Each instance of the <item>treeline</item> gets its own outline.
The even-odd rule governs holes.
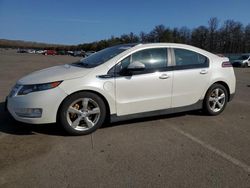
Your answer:
[[[98,51],[104,48],[112,46],[117,44],[128,43],[137,43],[162,42],[181,43],[188,44],[216,53],[250,53],[250,24],[245,26],[240,22],[232,20],[227,20],[222,23],[219,22],[218,18],[214,17],[209,20],[207,24],[191,29],[187,27],[175,28],[170,28],[166,26],[162,25],[158,25],[153,28],[149,33],[143,32],[136,34],[132,33],[122,35],[118,37],[113,36],[108,39],[95,42],[76,45],[60,45],[48,44],[32,42],[16,41],[8,40],[0,40],[0,47],[9,48],[23,48],[42,49],[65,50],[79,50],[90,51],[88,50]]]
[[[14,40],[0,39],[0,48],[13,48],[30,49],[49,49],[53,50],[62,49],[69,49],[77,47],[75,46],[62,45],[56,44],[51,44],[35,42],[27,41],[18,40]]]
[[[192,29],[186,27],[176,28],[171,28],[161,25],[156,26],[153,30],[148,33],[142,32],[138,35],[134,34],[135,33],[124,34],[119,37],[115,37],[113,36],[109,39],[91,43],[87,44],[81,44],[77,46],[80,48],[86,50],[93,50],[97,51],[110,46],[123,43],[136,43],[140,42],[144,43],[153,42],[168,42],[189,44],[215,53],[239,53],[250,52],[250,23],[246,27],[240,22],[232,20],[226,20],[221,25],[216,17],[212,17],[208,22],[206,26],[203,25],[196,28]]]

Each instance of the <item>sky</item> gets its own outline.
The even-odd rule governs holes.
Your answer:
[[[201,25],[207,25],[208,21],[211,17],[217,17],[222,25],[226,19],[232,19],[246,25],[250,23],[250,0],[147,0],[101,0],[56,0],[0,0],[0,39],[5,39],[22,40],[60,44],[73,44],[71,45],[86,43],[110,38],[112,36],[118,36],[132,32],[138,34],[142,31],[149,32],[157,25],[162,24],[170,28],[186,26],[191,29]]]

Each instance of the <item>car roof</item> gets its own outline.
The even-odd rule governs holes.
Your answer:
[[[138,49],[143,48],[158,47],[175,48],[180,48],[190,50],[195,52],[200,53],[206,56],[213,57],[217,56],[216,55],[212,53],[197,47],[185,44],[177,43],[140,43],[138,44],[132,48],[134,50],[138,48]]]

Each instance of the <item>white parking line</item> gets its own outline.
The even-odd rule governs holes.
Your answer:
[[[221,151],[214,147],[202,141],[188,133],[184,132],[184,131],[172,126],[170,128],[181,134],[186,137],[198,144],[207,149],[223,158],[237,166],[241,168],[248,173],[250,173],[250,166],[249,166],[243,162],[242,162],[239,160],[222,151]]]

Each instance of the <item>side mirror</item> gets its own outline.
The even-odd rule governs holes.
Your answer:
[[[128,65],[127,70],[130,72],[137,71],[141,71],[145,69],[145,65],[142,63],[138,61],[136,61]]]

